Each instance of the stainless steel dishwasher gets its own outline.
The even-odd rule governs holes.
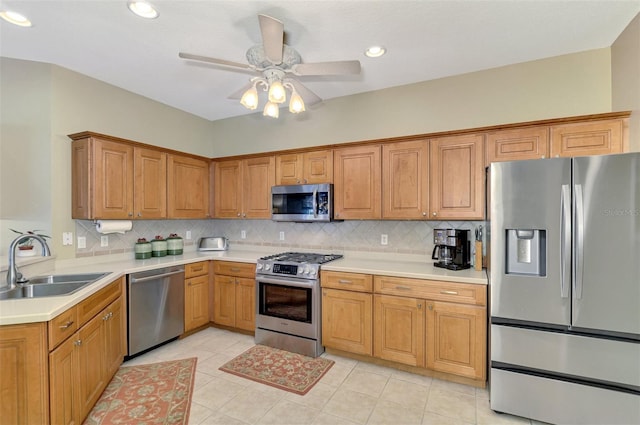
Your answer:
[[[128,275],[127,286],[128,342],[128,358],[172,339],[184,333],[184,268],[179,266],[155,269]]]

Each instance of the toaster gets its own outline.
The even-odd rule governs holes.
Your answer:
[[[214,237],[203,237],[198,240],[198,251],[225,251],[228,249],[229,243],[228,239],[225,237],[216,236]]]

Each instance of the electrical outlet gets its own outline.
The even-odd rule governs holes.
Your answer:
[[[62,237],[62,242],[63,246],[72,246],[73,244],[73,233],[71,232],[63,232]]]
[[[85,249],[86,247],[86,237],[82,237],[82,236],[77,238],[77,245],[78,249]]]
[[[108,247],[109,245],[109,238],[107,235],[103,235],[102,237],[101,235],[101,239],[100,241],[101,247]]]
[[[388,245],[388,235],[386,234],[381,234],[381,245]]]
[[[190,230],[186,231],[186,232],[185,236],[187,240],[191,240],[192,238],[192,234]]]
[[[284,231],[280,231],[279,234],[279,240],[284,241],[285,239],[285,233]]]
[[[246,230],[241,230],[241,239],[246,239]]]

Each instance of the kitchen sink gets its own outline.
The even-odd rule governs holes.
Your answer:
[[[69,295],[109,274],[107,273],[89,273],[85,274],[72,274],[39,276],[32,278],[27,282],[19,285],[13,289],[0,292],[0,300],[7,299],[34,298]]]

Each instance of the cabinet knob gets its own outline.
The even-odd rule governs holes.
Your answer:
[[[132,217],[133,215],[132,211],[131,213],[130,211],[128,214],[129,217]]]
[[[434,212],[433,211],[432,216],[436,217],[434,216],[437,216],[437,214],[438,213]]]
[[[428,307],[429,310],[433,310],[433,305],[431,304],[429,304]]]
[[[75,341],[74,344],[76,346],[80,346],[82,345],[82,341],[79,339]]]
[[[426,212],[422,212],[422,216],[426,216],[428,214]]]
[[[304,184],[307,184],[307,179],[304,179]]]
[[[137,215],[138,217],[142,217],[142,215],[140,211]]]
[[[421,309],[422,308],[422,304],[420,303],[418,303],[417,306],[418,309]]]
[[[239,213],[238,212],[237,217],[240,217],[242,215]]]
[[[242,217],[246,217],[246,213],[244,213],[243,212]]]

